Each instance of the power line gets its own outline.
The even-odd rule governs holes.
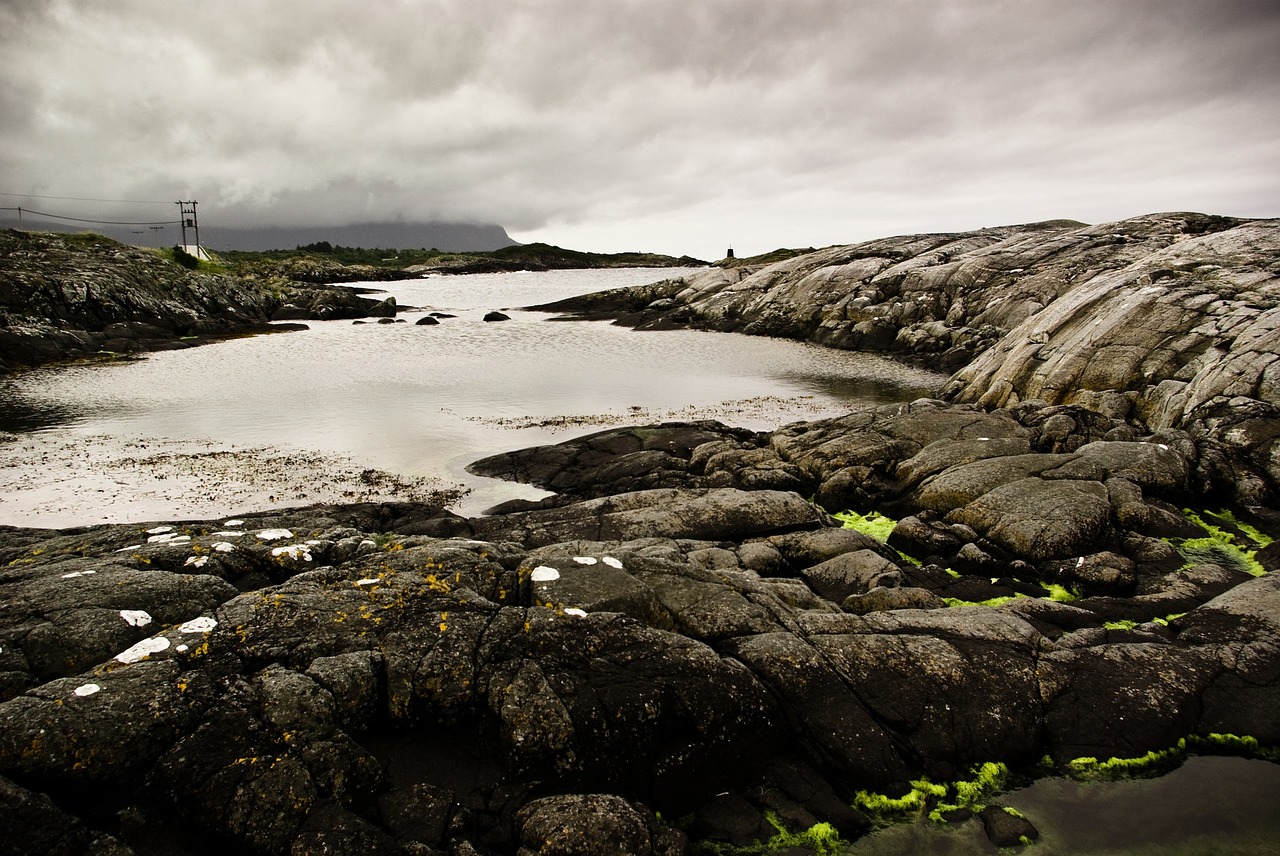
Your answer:
[[[18,211],[20,215],[29,214],[56,220],[99,225],[173,225],[179,222],[174,220],[152,221],[112,221],[70,217],[42,212],[22,207],[4,207],[0,210]]]
[[[0,196],[68,201],[140,204],[171,204],[171,201],[110,199],[55,196],[45,196],[33,194],[24,194],[4,192],[0,192]]]

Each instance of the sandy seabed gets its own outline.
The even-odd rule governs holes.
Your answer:
[[[17,434],[0,432],[0,525],[58,528],[95,524],[158,520],[211,519],[231,514],[316,504],[395,501],[433,502],[470,515],[495,502],[526,494],[512,484],[509,496],[489,478],[465,484],[439,476],[404,474],[375,468],[341,453],[239,445],[221,441],[78,433],[73,427]],[[771,429],[790,422],[839,415],[848,409],[812,396],[786,397],[763,396],[667,410],[633,407],[622,411],[549,417],[462,417],[486,429],[499,428],[511,441],[477,456],[550,442],[611,427],[713,419],[758,430]],[[471,503],[465,498],[480,484],[489,485]]]

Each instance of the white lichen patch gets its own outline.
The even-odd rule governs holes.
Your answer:
[[[165,525],[161,525],[145,531],[149,535],[157,535],[169,533],[173,531],[174,527]]]
[[[141,543],[136,545],[130,545],[119,549],[114,552],[118,552],[117,553],[133,551],[141,548],[142,547]]]
[[[189,566],[199,568],[203,567],[209,562],[209,556],[205,555],[188,557],[184,563],[184,566]]]
[[[180,644],[175,647],[175,651],[182,653],[188,652],[189,648],[186,644]]]
[[[307,545],[291,545],[273,548],[271,552],[273,557],[278,558],[282,558],[286,557],[296,561],[300,559],[308,562],[312,561],[312,555]]]
[[[546,566],[539,566],[532,571],[530,578],[532,582],[552,582],[560,579],[560,573],[557,569]]]
[[[247,533],[240,531],[218,531],[210,534],[214,537],[235,538],[241,537]]]
[[[85,576],[93,575],[97,573],[96,570],[86,570],[82,571],[77,571],[61,575],[63,579],[70,579]]]
[[[564,609],[566,615],[577,617],[587,617],[588,613],[580,608],[574,607]]]
[[[189,634],[196,633],[206,633],[210,632],[216,628],[218,624],[217,620],[211,617],[206,616],[202,616],[183,623],[178,628],[180,632]]]
[[[151,623],[152,619],[148,612],[141,610],[122,610],[118,613],[122,619],[131,626],[141,627]]]
[[[380,578],[364,578],[359,580],[354,584],[357,586],[362,586],[373,585],[381,582]]]
[[[234,551],[235,547],[233,543],[222,541],[224,542],[216,542],[212,545],[212,549],[216,552],[228,553]]]
[[[190,536],[171,532],[152,536],[147,539],[147,543],[152,544],[165,544],[190,542]]]
[[[223,525],[229,527],[234,527],[243,526],[245,521],[241,519],[231,519],[224,522]]]
[[[581,556],[573,556],[573,561],[580,564],[589,566],[597,564],[597,559],[593,557]]]
[[[137,643],[115,657],[117,661],[127,664],[138,662],[152,654],[167,650],[170,645],[169,639],[161,636],[145,639]]]
[[[264,541],[269,541],[287,539],[294,537],[294,533],[287,529],[265,529],[256,533],[257,538]]]
[[[75,696],[84,697],[90,696],[100,691],[101,687],[95,683],[87,683],[77,687],[74,691]]]
[[[604,564],[616,569],[622,569],[623,567],[621,560],[611,556],[605,556],[602,560]]]

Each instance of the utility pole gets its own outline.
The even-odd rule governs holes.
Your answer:
[[[180,207],[180,213],[182,233],[182,240],[184,252],[187,246],[187,228],[194,228],[196,251],[193,255],[199,258],[201,251],[198,227],[198,219],[196,211],[197,201],[191,201],[180,201],[176,202]]]

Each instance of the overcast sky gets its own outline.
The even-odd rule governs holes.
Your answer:
[[[1257,217],[1280,217],[1280,3],[1270,0],[723,0],[440,0],[0,0],[0,193],[169,202],[164,207],[42,200],[45,210],[98,217],[171,215],[175,199],[198,199],[202,225],[249,226],[434,219],[502,224],[514,238],[598,251],[647,250],[718,259],[730,245],[742,256],[785,246],[822,246],[888,235],[1060,218],[1098,222],[1169,209]],[[0,205],[37,205],[4,195]]]

